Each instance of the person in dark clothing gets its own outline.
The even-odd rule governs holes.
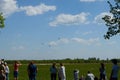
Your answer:
[[[37,68],[37,67],[32,60],[28,66],[28,72],[29,80],[36,80]]]
[[[110,80],[118,80],[118,77],[119,67],[117,63],[117,59],[113,59],[112,62],[113,64],[111,73]]]
[[[100,75],[100,80],[106,80],[106,75],[105,66],[102,62],[101,65],[100,69],[99,67]]]
[[[56,63],[53,63],[53,64],[50,68],[51,80],[56,80],[57,72],[57,70]]]
[[[6,80],[5,73],[5,69],[2,61],[0,59],[0,80]]]

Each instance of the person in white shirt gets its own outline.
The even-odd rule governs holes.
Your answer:
[[[62,63],[60,63],[60,67],[58,71],[58,76],[59,80],[66,80],[65,67]]]
[[[94,74],[89,71],[88,72],[88,73],[85,80],[94,80],[95,77]]]
[[[5,70],[6,80],[9,80],[9,71],[10,73],[9,68],[6,62],[4,63],[5,67]]]

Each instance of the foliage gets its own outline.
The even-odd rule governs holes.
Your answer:
[[[5,18],[3,16],[1,12],[0,14],[0,28],[4,28],[5,24],[4,23]]]
[[[106,15],[102,18],[105,22],[107,27],[108,27],[108,30],[104,36],[105,39],[111,39],[109,38],[120,33],[120,0],[114,0],[115,2],[115,6],[114,6],[108,1],[107,1],[110,7],[110,12],[112,15],[113,16],[107,15]]]
[[[77,63],[101,63],[102,62],[107,63],[111,63],[111,61],[112,59],[109,60],[108,58],[105,60],[100,60],[99,58],[91,57],[87,58],[89,59],[80,59],[78,58],[72,59],[68,58],[64,59],[59,60],[61,59],[58,59],[54,60],[56,59],[52,60],[32,60],[33,61],[37,64],[50,64],[54,62],[59,63],[74,63],[72,64]],[[23,64],[28,64],[31,60],[18,60]],[[13,64],[15,60],[4,60],[9,64]],[[120,63],[120,59],[116,59],[118,60],[118,63]]]

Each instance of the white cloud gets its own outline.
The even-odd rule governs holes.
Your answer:
[[[87,18],[87,17],[89,14],[90,13],[86,13],[82,12],[82,13],[76,15],[66,14],[60,14],[55,18],[56,19],[48,24],[51,26],[64,25],[73,25],[84,24],[88,23]]]
[[[87,39],[76,37],[74,38],[61,38],[55,41],[52,41],[47,44],[51,47],[62,45],[65,45],[71,43],[69,44],[74,43],[76,43],[82,45],[80,44],[87,46],[92,46],[90,45],[95,46],[100,46],[105,43],[100,42],[100,39],[98,38],[91,38]],[[117,43],[115,41],[111,41],[106,43],[108,45],[114,45]]]
[[[84,32],[83,35],[88,35],[93,33],[93,31],[87,31],[89,32]]]
[[[14,46],[13,45],[12,50],[16,51],[21,50],[25,50],[25,47],[23,46]]]
[[[57,43],[54,41],[52,41],[47,44],[51,47],[52,46],[57,46]]]
[[[73,41],[86,45],[90,45],[95,44],[93,45],[98,45],[99,39],[100,38],[93,38],[86,40],[87,39],[77,38],[72,38]]]
[[[95,2],[97,0],[79,0],[82,2]]]
[[[0,12],[2,12],[5,17],[6,17],[16,12],[18,9],[17,1],[15,0],[0,0]]]
[[[66,44],[73,42],[85,45],[97,45],[97,46],[101,45],[99,41],[99,38],[96,38],[86,39],[75,37],[77,38],[72,38],[70,39],[66,38],[62,38],[56,41],[52,41],[47,44],[50,46],[56,46],[61,44],[65,44],[68,43]]]
[[[33,6],[28,6],[20,7],[21,12],[22,11],[25,11],[28,16],[39,15],[37,14],[42,14],[49,11],[55,11],[56,9],[56,7],[54,6],[48,6],[44,4],[39,4],[41,5]]]
[[[42,14],[49,11],[55,11],[56,10],[56,6],[50,6],[43,4],[42,4],[35,6],[22,6],[18,7],[17,0],[0,0],[0,12],[2,12],[5,17],[9,17],[7,16],[11,15],[16,12],[20,12],[25,11],[25,13],[29,16],[37,15]]]
[[[56,41],[52,41],[47,44],[50,46],[57,46],[58,44],[65,43],[69,43],[69,40],[66,38],[61,38]]]
[[[106,15],[108,15],[112,17],[114,16],[112,14],[107,12],[102,12],[104,13],[101,13],[94,18],[94,23],[103,24],[104,22],[105,21],[101,19]]]
[[[103,0],[80,0],[80,2],[90,2],[101,1],[105,1]]]

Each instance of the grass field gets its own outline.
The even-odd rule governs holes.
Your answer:
[[[99,70],[100,64],[98,63],[82,63],[78,64],[65,64],[66,70],[66,76],[67,80],[73,80],[73,71],[74,69],[78,69],[80,71],[79,74],[80,76],[83,75],[85,76],[87,73],[87,71],[90,71],[94,73],[94,75],[98,77],[99,79]],[[41,65],[39,64],[37,65],[38,67],[37,80],[50,80],[50,73],[49,69],[51,65],[46,65],[48,64],[44,65]],[[27,66],[25,63],[23,66],[22,64],[19,68],[19,80],[28,80],[27,70]],[[109,63],[104,65],[106,65],[106,72],[108,79],[109,77],[111,72],[112,64]],[[9,76],[10,80],[14,80],[13,77],[13,65],[9,65],[10,71],[10,72]],[[59,64],[56,66],[59,67]],[[120,75],[120,72],[119,73]],[[120,76],[119,77],[120,79]]]

